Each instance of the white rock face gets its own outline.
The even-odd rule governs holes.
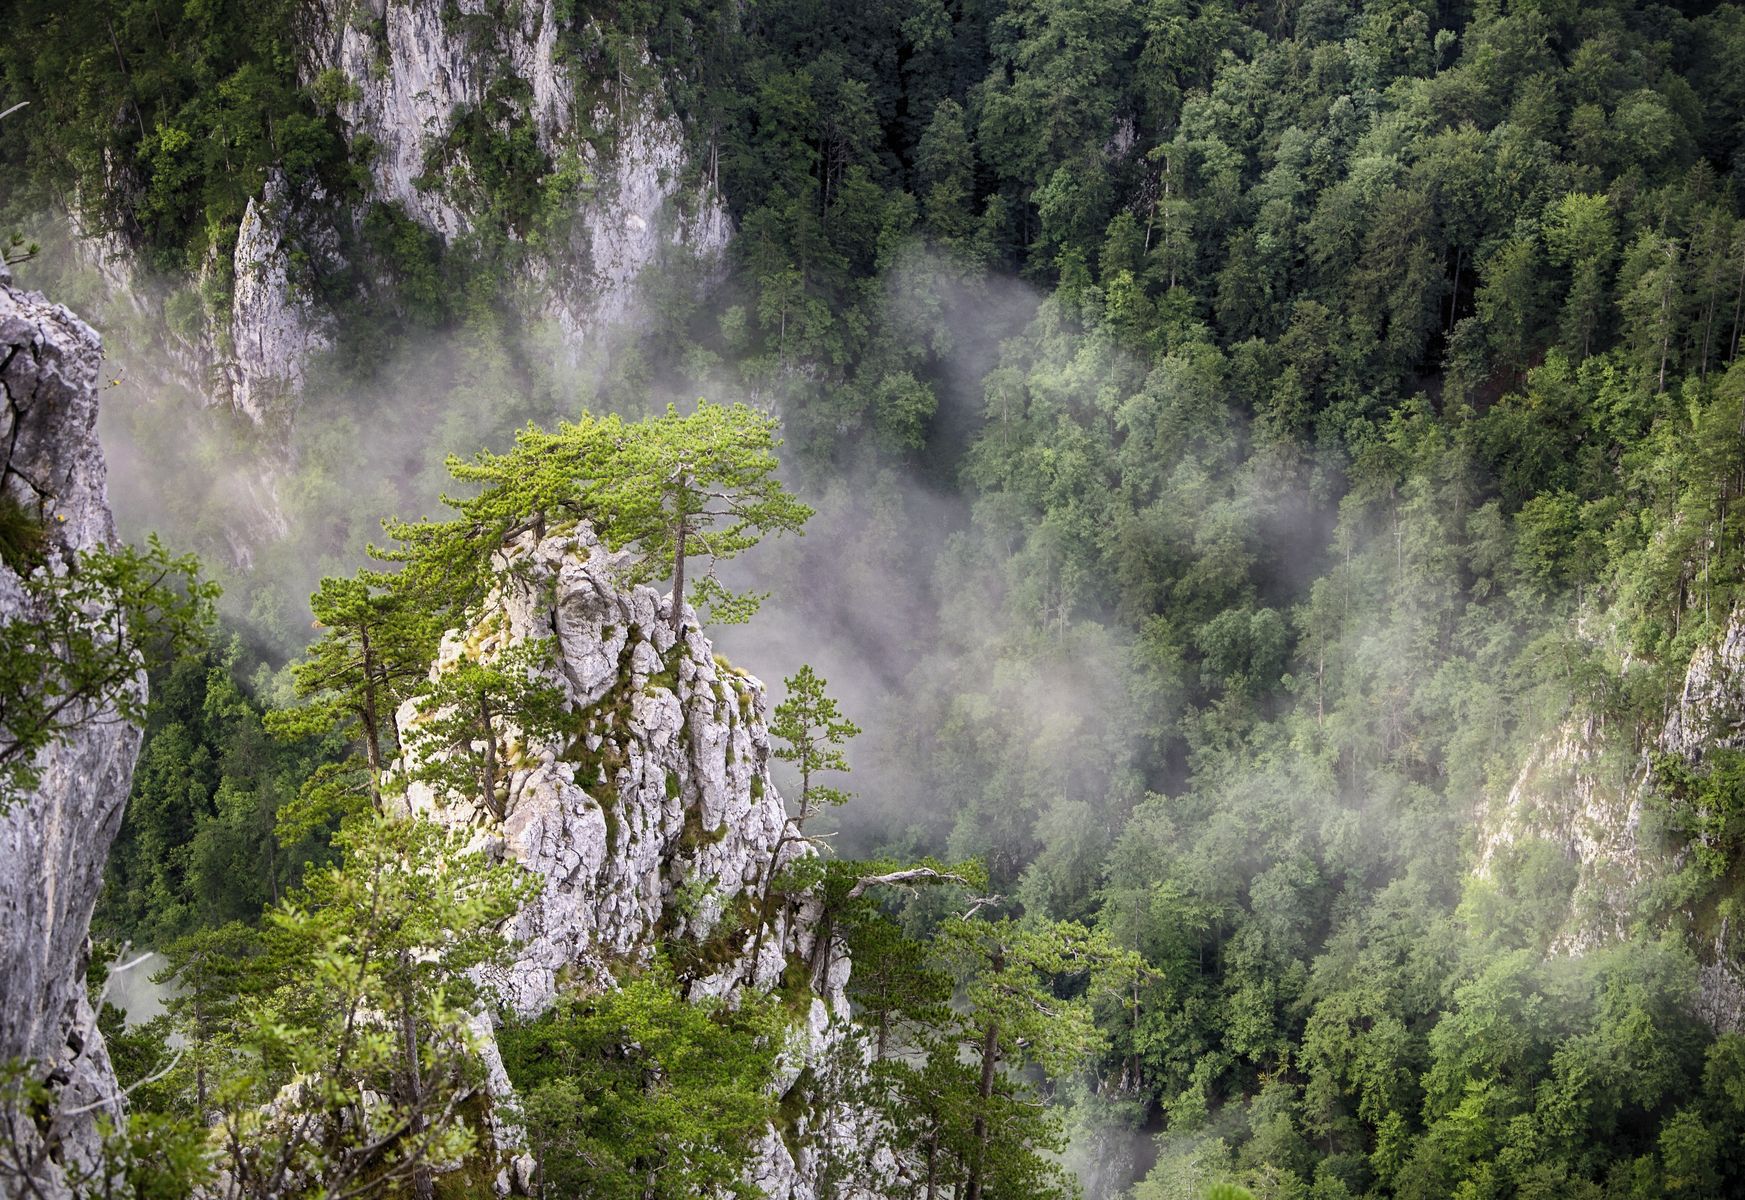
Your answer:
[[[1733,614],[1733,618],[1720,642],[1695,654],[1679,697],[1658,740],[1661,749],[1695,763],[1710,747],[1739,748],[1745,745],[1745,611]]]
[[[261,196],[250,199],[240,226],[234,256],[234,279],[230,312],[232,357],[228,369],[232,404],[256,421],[264,419],[275,400],[300,394],[309,355],[331,345],[330,322],[308,296],[297,293],[289,277],[289,257],[283,216],[286,199],[283,180],[271,177]]]
[[[1616,748],[1595,720],[1570,721],[1535,749],[1507,797],[1492,805],[1483,823],[1479,872],[1489,871],[1499,848],[1521,839],[1540,838],[1561,846],[1580,873],[1561,949],[1576,952],[1626,936],[1635,893],[1659,868],[1639,839],[1644,805],[1654,784],[1653,753],[1673,754],[1700,768],[1710,750],[1745,748],[1745,612],[1736,612],[1720,640],[1693,655],[1680,695],[1655,739],[1639,754]],[[1745,1030],[1745,975],[1736,964],[1738,948],[1729,944],[1728,923],[1724,921],[1713,945],[1697,948],[1703,961],[1698,1007],[1717,1030]]]
[[[393,202],[417,222],[452,241],[471,232],[483,201],[475,170],[462,151],[445,143],[466,112],[511,110],[532,127],[537,144],[559,170],[572,166],[584,183],[575,193],[572,229],[530,258],[526,283],[561,331],[572,358],[579,358],[599,331],[635,318],[633,283],[641,272],[679,250],[708,262],[717,259],[731,232],[725,206],[711,185],[685,195],[680,188],[688,159],[680,123],[660,112],[659,97],[632,90],[620,97],[614,80],[601,101],[578,97],[577,67],[564,60],[554,0],[534,0],[507,8],[487,0],[375,0],[367,5],[331,0],[322,7],[304,71],[309,79],[337,69],[351,83],[354,97],[339,106],[350,139],[368,138],[376,147],[369,200]]]
[[[647,269],[676,260],[697,266],[703,280],[717,275],[732,223],[712,181],[686,186],[689,162],[683,129],[645,82],[621,88],[579,74],[582,68],[565,60],[555,0],[532,0],[508,6],[489,0],[318,0],[299,31],[302,82],[343,77],[351,92],[336,110],[353,148],[367,146],[369,182],[358,206],[345,206],[306,186],[295,194],[276,173],[248,205],[226,268],[234,267],[230,308],[212,314],[202,333],[164,339],[177,375],[187,385],[258,420],[280,400],[294,403],[305,384],[309,359],[336,339],[336,319],[290,277],[293,250],[334,266],[346,236],[358,232],[369,204],[388,202],[450,244],[474,232],[489,203],[476,167],[450,138],[463,115],[481,110],[531,126],[538,147],[570,181],[569,212],[522,261],[505,287],[533,320],[552,323],[559,349],[573,365],[587,359],[610,330],[640,327],[636,282]],[[91,231],[79,239],[83,256],[124,300],[162,325],[164,287],[142,268],[120,235]],[[200,278],[170,285],[193,289],[222,263],[216,245]],[[391,295],[393,279],[365,285]]]
[[[89,1166],[96,1158],[96,1110],[121,1107],[117,1084],[85,993],[89,925],[108,851],[121,821],[141,733],[109,712],[88,712],[89,723],[40,756],[41,785],[0,818],[0,1062],[24,1058],[53,1089],[57,1105],[52,1123],[66,1161]],[[105,469],[96,431],[100,341],[82,321],[38,295],[15,290],[0,271],[0,488],[45,520],[52,555],[60,560],[113,539]],[[13,570],[0,565],[0,624],[30,617],[29,603]],[[50,1163],[38,1184],[49,1197],[63,1194],[63,1181]],[[26,1146],[35,1145],[36,1129],[23,1125],[11,1133]],[[145,689],[143,670],[134,686]]]
[[[1579,950],[1626,934],[1631,891],[1642,879],[1645,866],[1637,844],[1646,761],[1609,754],[1602,729],[1591,719],[1569,722],[1533,749],[1506,798],[1494,806],[1484,822],[1479,864],[1480,873],[1490,870],[1498,850],[1520,841],[1543,839],[1559,845],[1567,858],[1581,866],[1581,882],[1572,901],[1567,947]]]
[[[787,1056],[779,1088],[788,1090],[812,1067],[812,1078],[858,1063],[843,992],[850,966],[839,945],[818,945],[816,901],[773,913],[755,968],[749,960],[757,933],[724,920],[736,898],[758,896],[779,852],[783,864],[812,850],[794,839],[772,780],[763,684],[717,658],[688,609],[684,637],[676,644],[668,626],[670,597],[621,583],[623,564],[584,528],[538,540],[527,534],[499,557],[501,585],[471,629],[447,636],[434,672],[468,657],[487,660],[523,639],[554,639],[554,681],[564,693],[575,725],[549,745],[508,736],[501,747],[509,777],[501,823],[478,803],[414,784],[407,789],[408,807],[439,822],[471,830],[478,846],[493,848],[545,878],[546,886],[509,931],[525,948],[499,989],[517,1010],[531,1015],[548,1006],[561,987],[608,988],[614,967],[647,960],[660,936],[708,947],[712,972],[689,980],[691,995],[729,996],[741,987],[774,988],[791,968],[805,973],[816,996]],[[752,1175],[764,1195],[799,1200],[817,1198],[825,1162],[851,1152],[876,1164],[853,1185],[826,1194],[878,1196],[876,1132],[858,1115],[817,1100],[786,1139],[772,1127]],[[415,701],[396,715],[403,731],[421,719]]]

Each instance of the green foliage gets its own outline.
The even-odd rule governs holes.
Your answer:
[[[0,1065],[0,1181],[6,1182],[8,1193],[26,1197],[53,1193],[81,1200],[177,1200],[211,1179],[211,1158],[203,1131],[194,1121],[149,1114],[128,1114],[118,1123],[106,1113],[96,1117],[97,1147],[95,1161],[69,1160],[60,1142],[68,1116],[58,1108],[56,1090],[40,1079],[27,1063],[10,1062]]]
[[[31,511],[29,507],[10,493],[0,493],[0,562],[19,575],[26,575],[42,565],[48,546],[47,533],[40,515]]]
[[[800,814],[795,823],[803,829],[806,820],[816,808],[843,805],[850,797],[843,789],[813,783],[813,776],[825,772],[845,773],[850,769],[841,746],[860,733],[859,727],[842,715],[837,702],[824,691],[828,683],[808,665],[803,665],[797,673],[783,681],[787,697],[775,708],[769,734],[782,744],[775,749],[775,758],[793,764],[801,779]]]
[[[684,999],[668,966],[658,961],[653,969],[597,996],[562,996],[550,1011],[531,1021],[508,1019],[498,1034],[506,1066],[520,1096],[531,1149],[538,1167],[538,1196],[680,1197],[704,1194],[755,1195],[744,1170],[777,1108],[771,1090],[786,1025],[773,1003],[749,994],[736,1006]]]
[[[1207,1188],[1203,1195],[1205,1200],[1254,1200],[1253,1193],[1238,1185],[1226,1183],[1219,1183]]]
[[[310,872],[304,887],[273,907],[260,931],[238,924],[198,932],[171,945],[157,982],[173,984],[166,1017],[117,1038],[118,1066],[129,1075],[151,1060],[160,1065],[132,1093],[136,1110],[120,1133],[104,1125],[101,1162],[71,1165],[72,1195],[166,1200],[210,1183],[221,1166],[225,1195],[262,1199],[315,1188],[328,1195],[380,1195],[428,1184],[432,1169],[475,1150],[480,1132],[460,1107],[480,1084],[472,1020],[486,997],[472,972],[505,966],[513,952],[500,927],[537,889],[517,868],[491,863],[433,824],[369,817],[350,822],[335,839],[341,862]],[[26,1110],[42,1118],[47,1147],[56,1146],[57,1103],[34,1074],[18,1068],[0,1082],[0,1142],[8,1175],[45,1178],[47,1151],[20,1137]],[[165,1024],[180,1044],[172,1055],[164,1039]]]
[[[1654,757],[1654,775],[1671,819],[1671,828],[1685,843],[1700,874],[1716,880],[1732,871],[1745,847],[1745,752],[1732,749],[1713,749],[1699,770],[1677,755],[1661,754]]]
[[[338,749],[325,739],[307,738],[286,742],[268,735],[262,705],[241,681],[241,652],[234,645],[223,652],[203,645],[152,671],[145,744],[136,766],[121,828],[112,847],[93,924],[108,935],[162,950],[182,935],[236,921],[255,922],[262,908],[300,880],[304,863],[326,857],[325,838],[332,826],[326,813],[294,830],[284,823],[312,772],[319,775]]]
[[[294,5],[287,3],[153,3],[109,0],[75,6],[27,2],[12,11],[12,24],[31,36],[9,39],[0,59],[7,97],[30,100],[30,107],[8,120],[7,173],[29,174],[36,204],[46,191],[77,197],[86,229],[121,232],[141,244],[156,266],[195,269],[213,244],[227,251],[248,200],[258,195],[269,170],[281,171],[294,186],[317,181],[332,186],[345,182],[346,147],[335,123],[318,111],[333,104],[337,88],[325,77],[307,92],[297,84]]]
[[[140,726],[147,716],[140,677],[146,662],[170,659],[198,644],[211,618],[216,586],[200,580],[194,558],[171,556],[154,537],[146,549],[100,547],[79,553],[63,572],[42,564],[21,578],[17,615],[0,626],[0,813],[23,801],[40,780],[39,752],[94,723],[117,719]]]
[[[565,521],[587,520],[611,550],[634,546],[640,552],[628,579],[637,583],[670,575],[682,595],[688,558],[701,554],[709,570],[692,588],[691,600],[723,621],[745,620],[757,609],[759,595],[732,591],[716,577],[715,566],[747,550],[768,533],[798,532],[812,510],[792,498],[775,476],[776,421],[739,404],[724,406],[700,400],[694,414],[682,415],[672,406],[660,416],[629,424],[614,415],[561,422],[555,434],[530,426],[517,434],[515,449],[503,454],[484,452],[468,463],[452,457],[447,465],[457,480],[480,487],[476,497],[447,501],[462,515],[447,522],[386,523],[399,546],[379,553],[385,559],[405,563],[404,586],[441,612],[459,612],[479,598],[489,578],[493,553],[512,537]],[[676,595],[671,620],[676,637],[683,614]]]
[[[405,779],[430,784],[440,797],[471,800],[499,821],[504,818],[511,762],[501,761],[501,748],[511,729],[528,741],[553,741],[568,724],[566,696],[548,678],[551,650],[547,642],[526,639],[490,656],[465,657],[438,670],[432,683],[418,695],[422,710],[403,732],[410,766]]]
[[[1070,923],[1044,924],[948,917],[924,940],[908,935],[857,887],[858,900],[845,902],[847,881],[889,876],[888,863],[839,864],[828,883],[834,920],[843,925],[856,964],[850,991],[871,1034],[872,1070],[864,1103],[874,1105],[895,1131],[905,1171],[925,1187],[964,1196],[1009,1197],[1071,1196],[1077,1192],[1052,1156],[1066,1144],[1059,1114],[1040,1101],[1035,1071],[1055,1082],[1074,1075],[1105,1046],[1094,1018],[1099,1000],[1118,991],[1139,968],[1138,957],[1114,949],[1103,936]],[[952,873],[954,878],[976,881],[974,868]]]
[[[842,714],[836,701],[825,692],[827,682],[808,665],[803,665],[795,675],[783,680],[788,696],[776,707],[769,731],[778,744],[774,752],[777,759],[793,764],[800,776],[799,810],[791,815],[776,840],[762,874],[758,906],[758,927],[749,959],[753,973],[760,962],[766,931],[772,922],[777,888],[790,894],[808,889],[815,880],[814,863],[784,859],[784,849],[798,841],[816,847],[825,844],[806,832],[807,825],[821,810],[844,805],[851,796],[845,790],[816,782],[815,776],[824,772],[845,773],[850,770],[843,746],[861,730]]]
[[[393,711],[426,675],[440,632],[429,613],[418,611],[404,594],[393,589],[394,580],[367,571],[354,579],[324,578],[309,602],[316,625],[326,631],[291,670],[296,694],[308,702],[303,708],[270,713],[267,726],[281,736],[297,737],[328,733],[340,727],[357,729],[372,776],[372,793],[380,789],[377,779],[397,748]]]
[[[537,889],[519,870],[463,849],[455,836],[427,822],[371,817],[352,822],[335,838],[342,862],[310,873],[303,889],[272,909],[262,932],[262,951],[241,995],[216,1003],[229,989],[205,970],[236,965],[197,954],[184,955],[182,969],[196,972],[180,1015],[195,1028],[207,1021],[206,1045],[222,1040],[222,1073],[212,1086],[219,1115],[216,1131],[234,1194],[250,1198],[281,1194],[286,1178],[315,1179],[331,1194],[426,1186],[432,1168],[477,1150],[481,1133],[460,1106],[480,1083],[471,1020],[484,995],[472,971],[507,965],[513,952],[500,927]]]
[[[796,476],[819,502],[829,559],[769,563],[798,613],[865,613],[878,585],[924,579],[926,595],[855,631],[907,671],[869,710],[845,844],[980,859],[1037,930],[1075,919],[1144,962],[1089,993],[1083,972],[1033,972],[1028,994],[1066,1012],[1062,1034],[1091,1032],[1095,1104],[1166,1123],[1164,1155],[1135,1195],[1189,1197],[1222,1180],[1266,1196],[1727,1195],[1742,1179],[1738,1039],[1713,1036],[1692,1012],[1691,981],[1736,917],[1737,764],[1726,754],[1657,763],[1639,851],[1650,883],[1594,882],[1555,839],[1526,834],[1477,858],[1469,821],[1521,786],[1523,821],[1553,819],[1565,780],[1529,750],[1572,729],[1632,769],[1698,655],[1737,618],[1744,573],[1739,279],[1745,278],[1739,175],[1745,25],[1736,5],[1121,5],[1090,0],[822,5],[561,7],[566,66],[622,114],[657,69],[739,227],[720,304],[673,303],[585,399],[635,412],[650,379],[739,387],[780,409]],[[944,886],[883,907],[864,895],[832,912],[856,954],[856,997],[881,1048],[878,1087],[920,1181],[961,1191],[976,1160],[989,1195],[1047,1194],[1058,1131],[1024,1076],[998,1071],[991,1091],[945,1035],[973,1011],[925,939],[960,893]],[[451,624],[485,592],[489,559],[512,535],[586,517],[652,581],[684,566],[699,492],[677,472],[686,442],[720,430],[589,417],[466,464],[457,521],[393,526],[411,608]],[[529,141],[523,95],[500,89],[432,143],[432,171],[482,214],[479,239],[451,244],[381,205],[365,215],[366,258],[393,277],[396,315],[495,348],[497,288],[521,246],[553,245],[581,177]],[[8,84],[59,123],[0,152],[97,181],[91,144],[127,143],[148,245],[180,244],[215,146],[197,122],[128,122],[134,92],[83,12],[3,60],[83,63]],[[408,500],[369,462],[370,502],[332,464],[427,424],[473,444],[530,413],[574,410],[575,396],[506,353],[468,349],[412,416],[327,410],[298,447],[307,525],[343,525]],[[368,793],[367,770],[329,763],[283,830],[312,829]],[[1578,927],[1629,930],[1635,942],[1577,960],[1551,953]],[[1009,267],[1044,293],[1022,331],[1004,312]],[[588,1137],[561,1088],[546,1113],[554,1145]],[[838,901],[856,884],[831,863],[821,886]],[[347,82],[327,78],[309,101],[324,114]],[[139,19],[117,29],[135,68]]]
[[[512,76],[493,85],[480,105],[455,112],[446,136],[431,147],[426,156],[425,173],[415,181],[421,189],[440,192],[449,203],[462,200],[488,227],[524,237],[544,214],[545,183],[554,168],[549,156],[539,147],[533,124],[526,111],[531,95],[526,82]]]

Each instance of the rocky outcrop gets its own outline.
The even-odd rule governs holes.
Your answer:
[[[1658,846],[1643,843],[1644,810],[1657,784],[1653,763],[1657,754],[1674,755],[1700,770],[1714,750],[1745,748],[1745,612],[1736,612],[1718,640],[1694,653],[1678,695],[1659,730],[1638,750],[1624,730],[1606,730],[1592,716],[1570,720],[1536,747],[1505,799],[1492,805],[1481,827],[1479,872],[1488,871],[1500,849],[1519,840],[1540,839],[1557,844],[1579,872],[1561,948],[1576,951],[1626,936],[1639,891],[1669,867]],[[1711,937],[1694,947],[1702,962],[1698,1008],[1716,1029],[1745,1029],[1745,977],[1730,939],[1730,922],[1723,918]]]
[[[793,836],[769,771],[770,748],[762,683],[717,656],[691,616],[678,640],[669,629],[670,599],[623,582],[625,557],[608,553],[583,526],[538,540],[527,534],[498,556],[499,586],[471,627],[446,637],[434,673],[467,659],[488,662],[514,644],[546,639],[554,650],[550,675],[566,700],[569,726],[561,737],[542,742],[512,733],[501,740],[507,780],[500,792],[501,820],[482,804],[414,782],[405,792],[409,809],[440,822],[471,830],[475,840],[544,877],[546,885],[509,931],[523,948],[500,989],[516,1010],[536,1014],[564,988],[610,988],[616,972],[650,957],[658,940],[685,947],[683,975],[691,995],[731,996],[738,988],[781,989],[797,1018],[781,1086],[786,1091],[854,1058],[844,989],[850,964],[839,946],[819,938],[817,902],[777,907],[761,937],[755,900],[773,869],[813,850]],[[851,1149],[862,1157],[874,1139],[857,1117],[813,1096],[791,1096],[783,1109],[804,1114],[790,1127],[767,1135],[752,1177],[764,1196],[810,1200],[818,1194],[824,1159]],[[425,717],[414,700],[397,714],[401,730],[412,730]],[[877,1169],[861,1181],[872,1196]]]
[[[1481,827],[1479,871],[1488,872],[1500,852],[1518,842],[1541,840],[1556,844],[1581,871],[1563,944],[1573,950],[1624,936],[1632,908],[1631,897],[1647,866],[1638,843],[1646,769],[1645,759],[1612,746],[1598,722],[1588,716],[1568,721],[1534,747],[1506,796],[1492,807]]]
[[[57,1163],[92,1164],[97,1151],[96,1114],[120,1103],[117,1085],[85,992],[89,924],[108,850],[121,821],[141,732],[108,710],[84,713],[71,737],[41,753],[39,785],[0,816],[0,1062],[20,1060],[53,1090],[53,1107],[8,1131],[17,1144],[45,1155],[41,1188],[53,1196],[60,1186]],[[17,291],[0,271],[0,380],[5,406],[0,412],[0,487],[27,512],[41,519],[48,540],[45,571],[63,570],[71,555],[113,539],[104,465],[96,430],[100,346],[96,334],[68,311],[32,293]],[[13,569],[0,564],[0,624],[32,620],[32,603]]]
[[[304,388],[312,360],[336,341],[342,321],[310,285],[313,276],[348,277],[350,293],[394,309],[399,278],[365,266],[359,247],[371,208],[387,204],[452,246],[490,227],[511,246],[492,249],[504,269],[500,296],[555,332],[548,340],[574,365],[593,358],[614,331],[641,327],[637,280],[653,267],[679,267],[696,283],[714,277],[732,229],[711,174],[694,169],[682,124],[665,108],[657,65],[645,62],[634,78],[599,79],[598,34],[587,16],[548,0],[505,6],[486,0],[322,0],[305,10],[298,33],[301,80],[330,102],[364,180],[361,193],[338,199],[306,180],[294,186],[276,171],[248,204],[233,241],[220,229],[197,277],[163,280],[143,268],[118,232],[87,229],[78,235],[83,259],[152,331],[160,367],[213,403],[230,405],[257,421],[270,412],[289,413]],[[488,156],[525,132],[550,169],[541,179],[527,157],[515,158],[516,189],[542,194],[538,233],[506,220],[488,182],[505,168]]]
[[[546,225],[537,249],[522,241],[505,288],[557,329],[557,343],[577,363],[606,331],[638,323],[635,282],[644,271],[679,255],[706,265],[717,259],[730,234],[726,210],[712,185],[686,185],[688,159],[682,128],[647,85],[601,87],[566,49],[555,0],[514,5],[507,11],[485,0],[330,0],[312,11],[301,69],[306,81],[333,96],[347,138],[367,164],[369,184],[357,205],[338,205],[319,192],[293,196],[276,176],[250,204],[238,233],[230,307],[216,314],[209,379],[222,398],[258,421],[276,399],[295,399],[303,387],[309,358],[331,344],[334,320],[286,270],[290,253],[335,268],[342,235],[356,235],[370,204],[389,204],[451,244],[476,232],[494,206],[485,179],[501,165],[473,161],[478,136],[505,136],[524,128],[551,165]],[[391,295],[394,281],[386,278],[377,289]]]
[[[286,191],[283,179],[270,177],[262,195],[250,200],[239,228],[233,259],[228,377],[231,401],[239,410],[258,422],[265,418],[277,400],[296,397],[301,392],[309,357],[332,344],[331,321],[304,291],[294,287],[290,274],[290,248],[285,219]],[[333,232],[309,231],[306,237],[323,242],[320,250],[329,257],[335,252]]]
[[[1714,748],[1745,748],[1745,612],[1736,612],[1718,643],[1702,649],[1693,658],[1679,696],[1658,739],[1660,749],[1695,763]]]

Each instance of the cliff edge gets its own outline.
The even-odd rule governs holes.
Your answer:
[[[142,733],[110,707],[79,714],[73,734],[40,753],[38,784],[0,815],[0,1049],[0,1063],[19,1061],[52,1092],[53,1106],[11,1131],[12,1141],[33,1158],[40,1189],[52,1196],[60,1189],[63,1164],[92,1164],[98,1151],[97,1115],[107,1109],[120,1110],[121,1096],[86,993],[90,922],[109,849],[121,822]],[[40,523],[44,536],[42,562],[30,571],[63,572],[78,552],[111,542],[115,533],[106,494],[106,469],[96,430],[101,349],[97,334],[65,308],[16,288],[0,269],[0,484],[10,509]],[[14,566],[0,564],[0,625],[33,619],[33,602]],[[143,697],[144,670],[133,684]]]

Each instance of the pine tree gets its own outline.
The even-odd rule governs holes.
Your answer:
[[[333,1200],[385,1194],[404,1188],[420,1199],[433,1195],[432,1169],[475,1151],[478,1135],[462,1114],[462,1103],[481,1083],[471,1024],[485,996],[478,980],[483,969],[506,966],[513,952],[501,924],[528,901],[537,886],[517,868],[465,849],[459,836],[425,821],[365,817],[350,822],[335,839],[344,859],[311,875],[302,891],[268,913],[262,974],[226,1077],[216,1092],[220,1116],[215,1135],[222,1143],[227,1173],[215,1194],[230,1200],[260,1200],[313,1189]]]
[[[391,756],[400,749],[400,733],[393,720],[395,710],[425,676],[440,630],[430,613],[420,610],[405,592],[394,587],[395,578],[364,571],[352,579],[325,577],[309,601],[316,625],[326,631],[291,670],[296,694],[308,702],[300,708],[276,710],[267,716],[268,727],[281,736],[296,737],[348,728],[362,741],[371,799],[381,808],[381,777]]]
[[[842,715],[837,702],[824,691],[828,683],[806,664],[793,676],[783,680],[789,695],[775,710],[769,733],[782,744],[774,751],[777,758],[795,765],[801,780],[798,811],[789,818],[770,853],[760,889],[758,928],[749,962],[749,971],[755,972],[771,916],[775,884],[782,867],[782,852],[792,843],[811,840],[805,832],[807,824],[824,808],[842,806],[851,796],[840,788],[816,782],[816,777],[826,772],[846,773],[850,770],[842,746],[860,732],[859,727]]]

